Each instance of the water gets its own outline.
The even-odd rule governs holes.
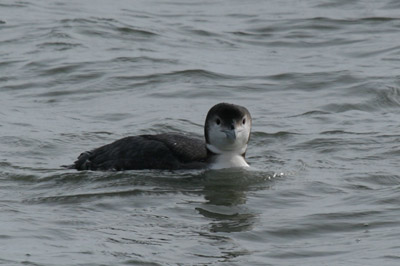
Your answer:
[[[0,2],[0,263],[7,265],[360,265],[398,265],[400,261],[400,181],[398,160],[400,153],[400,34],[400,4],[395,0],[249,1],[6,1]],[[196,171],[173,171],[79,172],[61,169],[60,165],[71,163],[80,152],[91,149],[128,135],[177,131],[202,136],[205,114],[213,104],[224,101],[245,105],[253,115],[253,131],[247,155],[252,170]]]

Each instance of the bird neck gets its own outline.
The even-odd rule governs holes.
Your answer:
[[[247,145],[241,149],[240,150],[228,151],[223,151],[210,144],[206,144],[207,151],[207,155],[211,164],[210,168],[213,169],[234,168],[237,167],[249,167],[245,159],[245,154],[247,146]]]

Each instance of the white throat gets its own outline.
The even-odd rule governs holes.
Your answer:
[[[221,169],[228,168],[245,167],[249,167],[249,166],[242,155],[246,150],[247,146],[243,147],[240,151],[222,151],[210,144],[207,144],[207,148],[212,152],[216,154],[215,156],[214,154],[214,159],[210,166],[211,169]]]

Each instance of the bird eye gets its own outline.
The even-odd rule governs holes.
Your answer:
[[[216,122],[217,125],[220,125],[221,122],[219,118],[217,118],[215,122]]]
[[[244,119],[243,117],[242,124],[245,125],[246,121],[245,117]]]

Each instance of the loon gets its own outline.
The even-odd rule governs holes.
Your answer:
[[[174,133],[167,133],[152,135],[129,136],[90,151],[83,152],[70,168],[80,170],[112,170],[116,171],[125,170],[160,169],[168,170],[189,169],[201,169],[205,168],[214,169],[219,169],[235,167],[248,167],[245,156],[250,135],[252,120],[250,113],[246,108],[238,105],[226,103],[219,103],[212,107],[207,114],[204,127],[205,141],[197,138],[189,137],[185,135]]]

